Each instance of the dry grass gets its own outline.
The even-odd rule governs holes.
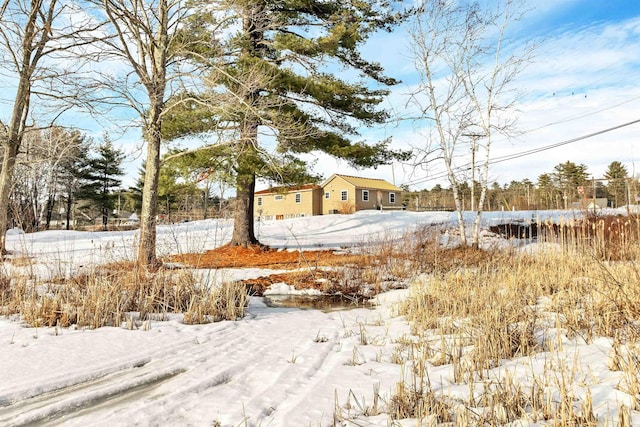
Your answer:
[[[575,250],[589,254],[597,259],[606,261],[619,260],[633,260],[637,254],[634,246],[640,239],[640,216],[636,215],[628,216],[600,216],[589,212],[583,219],[569,220],[563,220],[558,223],[544,222],[535,225],[539,230],[539,236],[542,241],[559,243],[566,249]]]
[[[73,325],[92,328],[127,325],[132,328],[140,322],[165,319],[168,313],[184,313],[184,323],[204,323],[221,320],[234,320],[242,316],[247,302],[246,288],[239,284],[227,284],[217,287],[203,286],[191,271],[161,269],[155,272],[138,269],[124,263],[95,269],[91,272],[53,283],[43,284],[21,280],[14,281],[9,285],[0,285],[0,297],[4,314],[18,314],[27,325],[36,327],[47,326],[67,327]]]
[[[538,224],[540,242],[557,243],[560,250],[526,254],[509,251],[440,247],[438,229],[421,226],[399,238],[384,237],[374,242],[364,242],[351,254],[337,254],[332,251],[297,252],[277,251],[264,248],[221,248],[202,254],[181,255],[170,259],[196,268],[257,267],[297,270],[290,273],[267,276],[243,283],[212,287],[202,286],[189,270],[162,270],[152,273],[112,267],[47,286],[22,279],[0,277],[0,314],[19,314],[31,326],[82,326],[127,325],[133,328],[148,320],[164,318],[170,313],[183,313],[185,323],[200,323],[241,317],[247,301],[247,286],[258,295],[273,283],[284,282],[298,288],[315,288],[327,293],[373,295],[391,284],[415,278],[410,297],[396,308],[410,321],[412,335],[398,340],[389,360],[403,366],[403,377],[384,406],[376,403],[369,412],[386,411],[393,420],[414,417],[428,424],[451,423],[455,425],[502,425],[524,421],[559,426],[631,425],[631,412],[640,410],[640,272],[635,263],[640,257],[639,218],[591,218],[559,224]],[[621,403],[615,419],[598,420],[584,372],[562,352],[566,341],[589,343],[599,337],[608,337],[613,343],[608,368],[620,373],[619,391],[629,396],[630,406]],[[430,384],[429,369],[450,367],[452,384],[469,388],[465,398],[447,396],[446,390]],[[504,365],[543,353],[546,361],[543,372],[532,370],[525,383]],[[365,327],[361,325],[359,346],[365,347],[373,342]],[[349,363],[355,366],[363,363],[357,346]]]
[[[596,218],[591,221],[589,238],[585,238],[587,228],[573,228],[571,233],[553,236],[564,250],[526,254],[485,252],[459,248],[447,252],[429,249],[436,252],[432,259],[445,260],[447,267],[443,268],[441,262],[422,263],[428,273],[413,284],[410,297],[399,305],[398,310],[411,321],[414,338],[398,344],[393,358],[400,363],[411,363],[413,375],[398,384],[389,409],[391,417],[414,417],[425,420],[454,420],[456,425],[502,425],[523,420],[530,422],[544,421],[557,426],[595,426],[604,423],[629,425],[629,410],[638,410],[640,399],[640,360],[637,356],[640,342],[640,273],[634,261],[640,258],[637,236],[629,231],[637,219],[628,220]],[[609,366],[621,372],[619,389],[630,396],[633,405],[619,409],[616,420],[598,419],[594,412],[591,394],[578,374],[581,368],[568,363],[562,355],[563,338],[588,344],[598,337],[608,337],[615,342]],[[449,401],[445,391],[432,389],[424,370],[450,364],[453,382],[469,385],[468,399],[457,406],[443,404]],[[523,384],[501,368],[508,360],[515,360],[542,352],[555,361],[548,365],[543,373],[530,373],[534,377]]]

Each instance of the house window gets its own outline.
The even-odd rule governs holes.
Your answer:
[[[301,203],[301,195],[300,193],[296,193],[295,196],[295,203]]]
[[[282,195],[275,195],[274,198],[276,200],[283,200],[284,196]]]
[[[325,192],[324,194],[324,198],[326,199],[330,199],[330,192]]]
[[[369,200],[369,190],[362,190],[362,201],[364,202],[368,202]]]
[[[258,206],[262,206],[263,205],[263,201],[262,197],[258,197],[257,200],[257,204]]]
[[[341,201],[347,201],[348,199],[348,191],[346,190],[342,190],[341,193]]]
[[[394,204],[396,199],[395,197],[395,193],[389,193],[389,203]]]

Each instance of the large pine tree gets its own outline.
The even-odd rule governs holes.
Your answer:
[[[174,116],[173,125],[166,124],[166,132],[180,135],[215,128],[232,130],[226,134],[233,151],[236,192],[236,206],[231,244],[245,246],[258,243],[253,230],[253,199],[256,177],[264,177],[286,184],[308,178],[305,165],[296,155],[318,151],[346,160],[355,167],[369,167],[387,163],[406,154],[390,150],[386,141],[368,144],[351,140],[358,135],[357,127],[383,123],[389,116],[379,105],[388,93],[387,86],[398,82],[385,76],[379,64],[370,62],[360,56],[359,49],[371,34],[380,30],[390,30],[403,17],[386,2],[285,0],[275,2],[263,0],[231,0],[223,3],[223,10],[214,10],[209,20],[199,16],[185,33],[195,40],[203,41],[214,23],[224,22],[228,25],[226,38],[202,47],[197,59],[210,61],[211,72],[207,80],[209,88],[206,94],[200,94],[195,104],[179,100],[186,109]],[[201,121],[194,120],[192,115],[200,113]],[[188,126],[184,126],[184,117],[190,117]]]

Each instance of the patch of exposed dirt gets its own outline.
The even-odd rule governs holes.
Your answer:
[[[326,294],[361,295],[368,286],[361,280],[350,280],[342,269],[331,269],[337,267],[365,268],[375,263],[375,259],[369,255],[360,255],[337,253],[332,250],[304,251],[288,251],[272,249],[264,246],[240,247],[223,246],[200,254],[185,254],[173,256],[165,260],[179,263],[186,266],[200,268],[257,268],[287,270],[299,270],[288,273],[279,273],[242,281],[251,294],[260,296],[274,283],[285,283],[297,289],[316,289]]]
[[[327,294],[336,292],[336,283],[340,283],[341,273],[334,271],[329,271],[314,270],[310,271],[299,271],[295,272],[274,274],[253,279],[248,279],[241,281],[246,285],[252,294],[260,296],[273,284],[278,283],[285,283],[297,289],[315,289]],[[341,289],[339,292],[349,294],[357,294],[360,289]]]
[[[253,267],[279,269],[291,269],[339,266],[366,261],[366,257],[360,255],[338,254],[331,250],[307,251],[292,251],[278,250],[260,246],[245,247],[232,247],[227,245],[200,254],[185,254],[169,257],[166,261],[180,263],[190,267],[203,268],[246,268]]]

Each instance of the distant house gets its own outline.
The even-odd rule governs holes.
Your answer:
[[[269,219],[280,219],[300,217],[318,215],[322,215],[322,188],[315,184],[293,187],[280,187],[259,191],[254,193],[254,213],[256,218]]]
[[[577,209],[585,209],[590,210],[608,208],[608,198],[597,198],[595,199],[591,198],[587,198],[577,202],[572,203],[572,208]]]
[[[401,201],[401,189],[381,179],[366,178],[344,175],[334,174],[320,185],[312,184],[295,187],[278,187],[256,192],[254,196],[254,210],[255,216],[266,220],[339,213],[352,213],[359,210],[374,209],[386,210],[391,209],[403,209]]]

